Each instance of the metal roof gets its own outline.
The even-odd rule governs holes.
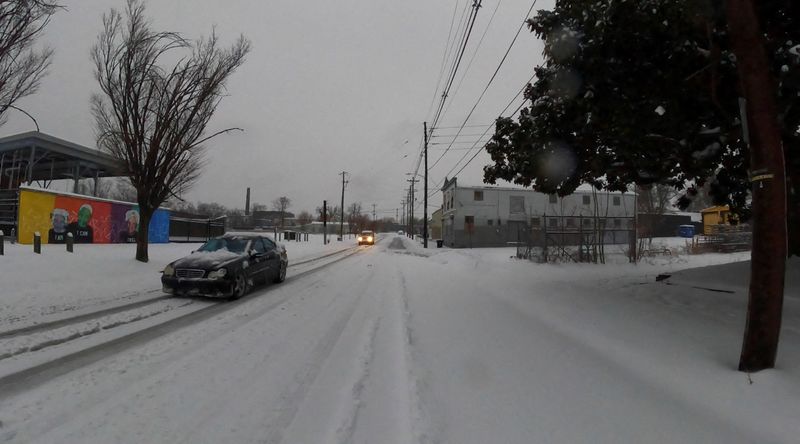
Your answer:
[[[0,154],[4,159],[5,167],[9,166],[12,155],[16,154],[26,170],[25,178],[28,183],[33,181],[74,177],[76,166],[80,171],[82,177],[105,177],[122,175],[124,168],[124,163],[118,159],[106,153],[36,131],[31,131],[0,138]],[[32,177],[27,177],[29,171]]]

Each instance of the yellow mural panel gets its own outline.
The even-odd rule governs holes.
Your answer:
[[[38,231],[42,237],[42,243],[48,243],[48,233],[52,226],[52,213],[54,206],[56,196],[48,193],[39,193],[34,191],[22,190],[20,192],[19,217],[19,229],[18,238],[20,243],[29,244],[33,242],[34,233]]]

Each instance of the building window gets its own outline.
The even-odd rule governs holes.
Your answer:
[[[584,205],[590,205],[591,203],[591,196],[587,195],[583,195],[585,196],[582,196],[582,201]]]
[[[501,219],[498,219],[497,221],[497,225],[500,226],[501,224]]]
[[[613,205],[616,206],[620,206],[621,204],[621,200],[620,196],[613,196]]]
[[[621,228],[621,220],[619,219],[614,219],[614,228]]]
[[[524,196],[510,196],[510,213],[525,213]]]
[[[566,227],[569,228],[574,228],[576,224],[575,223],[575,219],[573,218],[567,218],[566,221]]]
[[[531,218],[531,227],[533,227],[537,228],[541,226],[541,222],[539,217],[535,217]]]
[[[483,201],[483,191],[474,191],[474,201]]]
[[[584,218],[582,224],[583,222],[583,226],[591,226],[592,224],[592,220],[589,218]]]
[[[558,202],[558,200],[557,195],[553,194],[549,195],[549,203],[554,204]]]
[[[599,221],[598,222],[600,227],[605,228],[607,220],[605,219],[599,219]]]
[[[487,222],[489,226],[492,226],[493,224],[493,219],[488,219]]]
[[[556,218],[552,218],[548,219],[548,226],[551,228],[557,228],[558,226],[558,219]]]

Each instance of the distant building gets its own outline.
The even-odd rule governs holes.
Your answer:
[[[322,234],[324,230],[324,226],[323,222],[315,221],[308,224],[302,225],[297,225],[293,227],[297,231],[310,233],[317,234]],[[330,235],[334,235],[338,236],[340,225],[338,221],[334,222],[327,222],[327,233]],[[343,230],[345,234],[349,233],[349,226],[348,222],[343,222]]]
[[[708,208],[702,210],[703,234],[710,235],[714,233],[715,226],[720,225],[734,225],[738,224],[738,221],[734,214],[730,212],[730,208],[727,204],[722,206],[715,206]]]
[[[442,219],[443,211],[441,207],[432,213],[431,218],[428,224],[429,232],[429,238],[436,240],[442,239],[442,230],[443,224]]]
[[[257,228],[266,229],[272,229],[281,225],[281,212],[274,210],[255,210],[249,215],[233,215],[229,217],[229,224],[231,228],[238,229],[253,229]],[[283,212],[283,224],[284,228],[293,227],[296,223],[296,219],[294,214],[290,212]]]
[[[510,243],[528,241],[532,236],[559,235],[562,242],[573,234],[575,238],[594,229],[596,224],[603,229],[604,243],[627,243],[634,225],[635,193],[617,193],[579,189],[569,196],[550,195],[522,188],[479,186],[459,186],[456,177],[445,181],[442,190],[443,199],[442,212],[442,238],[446,246],[458,248],[469,247],[491,247],[506,246]]]

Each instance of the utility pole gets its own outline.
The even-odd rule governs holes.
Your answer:
[[[400,225],[407,229],[407,227],[405,227],[406,223],[406,199],[404,196],[404,198],[401,202],[402,211],[401,213],[402,217],[400,219]]]
[[[754,372],[775,367],[782,317],[787,249],[785,158],[776,97],[776,83],[771,72],[763,35],[753,0],[727,0],[726,11],[729,33],[735,55],[739,80],[746,103],[746,119],[749,129],[750,160],[752,195],[752,209],[753,243],[751,255],[751,271],[747,317],[744,337],[738,369],[745,372]]]
[[[428,197],[428,141],[427,122],[424,122],[424,206],[423,211],[424,215],[423,218],[423,247],[428,249],[428,219],[427,215]]]
[[[342,178],[342,191],[341,195],[340,220],[339,241],[343,241],[343,233],[344,211],[344,194],[346,183],[346,178],[347,172],[343,171],[341,174]]]
[[[410,192],[410,229],[411,237],[413,240],[414,234],[414,206],[415,200],[414,196],[415,190],[415,184],[419,181],[415,176],[411,177],[413,178],[406,180],[411,183]]]
[[[323,200],[323,210],[322,214],[323,224],[323,240],[324,245],[327,245],[328,241],[327,240],[327,200]]]
[[[373,222],[376,221],[376,204],[373,203],[372,205],[373,207],[373,213],[372,211],[373,218]]]

